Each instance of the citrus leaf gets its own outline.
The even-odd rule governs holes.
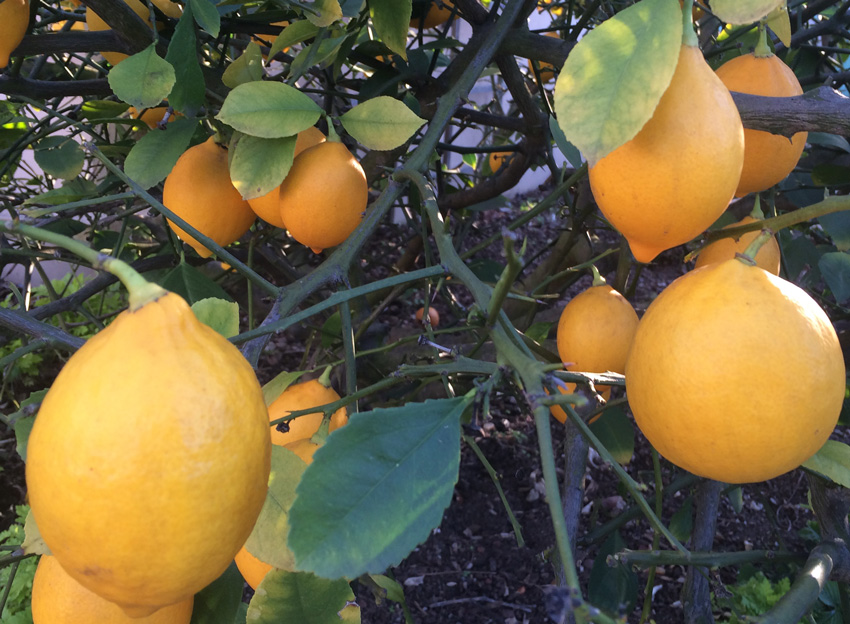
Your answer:
[[[791,29],[790,18],[784,1],[782,5],[773,10],[767,18],[767,25],[777,36],[782,43],[787,47],[791,47]]]
[[[301,624],[339,624],[341,620],[339,613],[354,596],[346,579],[329,580],[304,572],[290,572],[282,570],[271,570],[258,587],[251,601],[248,609],[247,620],[253,624],[278,624],[282,622],[291,622]]]
[[[314,572],[324,578],[355,577],[368,572],[379,573],[400,561],[438,526],[450,501],[458,474],[460,450],[460,418],[471,399],[462,398],[435,400],[354,414],[347,425],[333,432],[316,454],[302,477],[289,517],[291,527],[288,542],[295,555],[298,569]]]
[[[44,541],[31,510],[28,510],[24,526],[25,538],[21,546],[25,554],[46,555],[52,554],[49,548]]]
[[[594,422],[590,424],[590,428],[619,464],[628,464],[633,456],[635,447],[635,431],[632,423],[621,408],[615,406],[607,409]]]
[[[850,299],[850,253],[840,252],[831,252],[823,254],[818,263],[818,267],[824,279],[832,292],[835,299],[839,304]]]
[[[573,168],[578,169],[583,162],[580,151],[571,143],[566,138],[555,117],[549,116],[549,128],[556,145],[567,161]]]
[[[315,42],[303,48],[295,57],[291,65],[290,76],[299,76],[305,72],[310,66],[320,66],[330,59],[335,58],[340,48],[341,43],[347,39],[344,35],[339,37],[327,38],[319,42]],[[306,65],[309,61],[310,65]]]
[[[227,67],[222,75],[222,82],[228,87],[232,89],[237,87],[242,84],[261,80],[264,74],[262,52],[260,46],[256,42],[251,41],[243,53]]]
[[[218,37],[220,29],[220,15],[214,4],[208,0],[189,0],[195,20],[200,27],[214,37]]]
[[[384,575],[376,574],[368,575],[374,583],[386,591],[386,598],[395,602],[401,603],[405,602],[403,586],[398,582]]]
[[[850,250],[850,211],[842,211],[818,217],[818,221],[828,235],[839,251],[846,251]],[[850,175],[847,180],[850,181]]]
[[[176,27],[167,51],[166,59],[174,68],[177,80],[168,98],[171,106],[185,115],[194,116],[204,102],[206,88],[202,71],[198,59],[192,5],[187,3]]]
[[[287,545],[287,534],[289,530],[289,511],[296,494],[296,487],[307,464],[293,452],[281,446],[273,445],[272,451],[268,493],[262,509],[255,525],[245,544],[246,550],[255,557],[279,569],[294,570],[294,557]]]
[[[407,60],[406,48],[408,32],[410,24],[412,11],[412,0],[371,0],[369,4],[370,15],[379,39],[385,43],[387,47],[404,59]]]
[[[16,441],[16,450],[23,461],[26,462],[26,450],[29,436],[35,421],[35,414],[27,415],[27,408],[31,405],[41,404],[49,389],[44,389],[32,393],[24,400],[21,402],[20,407],[17,411],[9,415],[8,420],[12,425],[15,433]]]
[[[45,173],[53,177],[67,180],[76,178],[81,173],[85,160],[85,153],[77,142],[68,137],[60,137],[56,136],[47,138],[39,142],[34,151],[35,160]]]
[[[275,82],[250,82],[237,87],[228,94],[217,117],[221,121],[246,134],[263,138],[281,138],[291,136],[315,124],[322,112],[321,108],[309,97],[291,86]]]
[[[139,109],[154,107],[168,97],[176,81],[175,69],[168,61],[161,58],[156,54],[155,45],[151,44],[148,48],[129,57],[111,69],[108,75],[108,82],[115,95],[123,101]]]
[[[312,4],[312,11],[305,11],[305,15],[310,22],[318,27],[325,27],[330,25],[342,17],[342,11],[338,0],[315,0]]]
[[[375,150],[390,150],[400,146],[410,139],[419,128],[425,124],[425,120],[417,116],[403,103],[389,96],[379,96],[359,104],[341,116],[340,121],[348,133],[367,148]]]
[[[196,269],[184,262],[171,270],[158,282],[160,286],[183,297],[190,305],[200,300],[211,297],[230,300],[229,296],[218,284]]]
[[[292,23],[286,26],[270,48],[269,57],[273,58],[275,54],[294,44],[313,38],[318,34],[319,28],[313,24],[306,20],[300,20]]]
[[[682,16],[676,0],[644,0],[616,14],[583,37],[570,53],[556,81],[554,106],[558,121],[568,141],[574,144],[592,164],[635,136],[651,117],[675,70],[682,37]]]
[[[776,8],[784,5],[787,0],[747,0],[745,3],[740,0],[711,0],[711,10],[714,15],[724,22],[735,25],[748,24],[757,21],[766,16]]]
[[[270,381],[264,385],[262,389],[265,403],[268,406],[276,399],[291,385],[297,381],[299,377],[303,375],[304,371],[291,372],[285,371],[280,373]]]
[[[93,181],[83,178],[77,178],[73,180],[65,183],[62,187],[48,191],[28,198],[24,201],[24,205],[57,205],[77,201],[97,195],[97,187]]]
[[[245,200],[264,196],[281,183],[288,173],[294,158],[296,136],[272,139],[260,138],[254,136],[238,133],[231,142],[230,157],[230,175],[232,183]]]
[[[607,563],[608,556],[625,549],[625,544],[619,532],[615,531],[603,544],[599,550],[593,565],[588,582],[588,599],[593,605],[607,610],[612,613],[631,612],[634,608],[638,591],[637,576],[628,566],[618,562],[611,568]]]
[[[83,103],[80,109],[80,117],[84,119],[93,120],[113,118],[117,117],[128,110],[129,106],[125,103],[105,100],[91,100]]]
[[[802,467],[817,473],[846,488],[850,486],[850,445],[834,440],[827,440],[823,447],[813,456],[803,463]]]
[[[191,307],[197,319],[214,330],[225,338],[231,338],[239,333],[239,305],[235,302],[211,297],[196,301]]]
[[[147,189],[154,186],[166,178],[173,168],[179,158],[186,150],[197,127],[197,121],[185,118],[180,118],[166,124],[164,129],[157,128],[149,131],[137,141],[128,154],[125,163],[125,173],[143,188]]]
[[[690,538],[693,528],[693,502],[692,498],[688,497],[679,509],[675,512],[671,518],[669,528],[671,533],[681,542],[685,542]]]
[[[190,624],[232,624],[236,616],[242,601],[244,582],[235,564],[232,561],[223,574],[216,580],[195,595],[193,609]]]
[[[743,492],[742,487],[738,486],[733,488],[727,492],[727,497],[732,507],[736,514],[740,514],[743,508]]]

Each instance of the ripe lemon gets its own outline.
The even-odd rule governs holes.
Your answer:
[[[761,233],[757,230],[745,234],[736,239],[729,237],[714,241],[701,250],[695,264],[695,268],[723,261],[734,258],[737,253],[743,254],[751,242]],[[755,258],[757,265],[775,275],[779,275],[781,255],[779,245],[775,237],[772,237],[760,248]],[[733,227],[753,223],[755,219],[748,216],[737,222],[726,227]]]
[[[734,259],[696,269],[675,280],[652,302],[640,323],[625,368],[627,397],[638,426],[655,448],[671,462],[699,476],[729,483],[745,483],[767,480],[794,469],[818,451],[833,430],[842,407],[845,385],[845,369],[841,347],[830,320],[816,302],[800,288],[759,268]]]
[[[29,439],[26,478],[32,512],[46,544],[65,570],[88,589],[122,607],[132,617],[143,617],[162,607],[188,599],[219,576],[248,537],[264,503],[270,468],[268,417],[260,386],[250,365],[230,342],[196,319],[187,303],[176,294],[169,293],[136,309],[123,312],[68,360],[44,399]]]
[[[497,152],[491,152],[488,160],[490,168],[493,173],[497,172],[509,159],[513,157],[514,152],[508,152],[501,151]]]
[[[152,0],[153,4],[169,18],[179,19],[182,13],[182,9],[179,5],[168,0]],[[89,31],[99,31],[108,30],[111,28],[102,18],[89,8],[86,8],[86,22]],[[146,3],[139,0],[124,0],[136,14],[152,26],[150,18],[150,11]],[[118,52],[106,51],[100,53],[108,62],[114,66],[129,56]],[[163,27],[160,23],[158,27]]]
[[[799,160],[807,140],[808,132],[797,132],[792,138],[752,129],[744,129],[745,151],[744,162],[740,180],[735,193],[739,197],[768,189],[781,181],[791,173]],[[773,97],[789,97],[802,94],[803,90],[793,71],[780,59],[774,55],[763,57],[750,53],[730,59],[716,70],[716,74],[730,91]]]
[[[440,322],[440,318],[439,314],[435,308],[429,306],[428,313],[430,324],[432,328],[437,328]],[[424,306],[416,311],[415,316],[416,321],[424,325],[423,319],[424,317]]]
[[[326,387],[318,380],[312,380],[295,384],[286,388],[283,393],[268,406],[270,422],[286,416],[291,412],[302,410],[330,403],[340,399],[340,395],[332,388]],[[318,431],[323,419],[323,413],[319,411],[301,416],[286,422],[290,430],[283,432],[272,426],[271,433],[272,443],[283,446],[301,439],[309,439]],[[331,417],[329,431],[333,431],[347,423],[347,410],[343,407],[336,411]]]
[[[157,107],[142,109],[141,115],[135,107],[129,107],[128,112],[133,119],[138,119],[147,125],[151,129],[155,129],[159,123],[163,120],[168,109],[167,105]],[[170,123],[182,115],[174,110],[167,121]]]
[[[443,24],[448,20],[452,13],[453,3],[449,0],[443,0],[431,4],[423,20],[416,16],[411,19],[409,24],[411,28],[419,28],[421,23],[422,28],[433,28]]]
[[[247,200],[249,205],[256,215],[268,223],[276,227],[285,228],[281,215],[280,196],[280,185],[262,197]],[[317,128],[311,127],[297,134],[294,156],[298,156],[303,151],[325,141],[327,137]]]
[[[35,572],[32,588],[32,606],[33,624],[188,624],[191,619],[194,599],[190,598],[178,603],[165,607],[146,617],[138,618],[131,618],[117,605],[88,590],[69,575],[53,556],[46,555],[41,557]]]
[[[29,0],[4,0],[0,5],[0,70],[8,65],[11,55],[21,42],[27,31],[30,16],[29,7]]]
[[[305,150],[296,157],[290,170],[280,187],[281,217],[292,237],[318,254],[321,250],[341,244],[361,222],[368,200],[368,187],[365,174],[359,163],[342,143],[334,141],[326,141]]]
[[[223,246],[230,244],[246,233],[257,216],[230,181],[226,148],[219,146],[211,136],[206,142],[191,147],[181,155],[171,172],[166,178],[163,189],[163,204],[207,236]],[[202,257],[209,257],[212,253],[190,235],[169,220],[171,226],[181,239],[188,243]]]
[[[273,47],[279,35],[255,34],[251,37],[261,45],[264,46],[268,45],[269,48]],[[270,24],[284,28],[289,25],[289,21],[282,21],[274,22]],[[282,52],[286,52],[289,48],[284,48]]]
[[[725,210],[737,187],[743,161],[743,129],[739,115],[729,92],[706,63],[698,48],[683,45],[675,72],[652,117],[634,138],[601,159],[589,171],[589,178],[594,196],[602,212],[627,239],[635,258],[641,262],[649,262],[660,252],[691,240],[712,224]]]
[[[639,321],[637,314],[627,299],[607,284],[602,283],[589,288],[570,300],[562,311],[557,328],[557,347],[559,355],[567,370],[581,372],[599,373],[610,372],[623,373],[627,356]],[[561,407],[553,406],[551,410],[556,419],[565,423],[566,415]],[[573,392],[576,384],[568,383],[566,389],[560,388],[563,393]],[[610,392],[608,386],[600,385],[596,389],[601,393]]]
[[[548,82],[555,78],[556,73],[553,65],[547,62],[539,62],[539,75],[542,82]],[[561,39],[558,33],[554,31],[548,31],[543,34],[546,36]],[[531,75],[534,76],[534,70],[532,60],[528,58],[528,65]]]

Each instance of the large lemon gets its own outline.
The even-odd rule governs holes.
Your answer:
[[[324,386],[320,381],[315,379],[291,385],[270,404],[268,409],[270,422],[284,417],[295,411],[305,410],[340,400],[340,395],[332,388]],[[298,440],[311,438],[318,430],[325,416],[319,411],[300,416],[287,422],[286,432],[281,431],[276,427],[271,428],[271,438],[273,443],[281,446],[289,444]],[[342,407],[331,416],[329,427],[329,432],[334,430],[346,424],[348,420],[346,407]]]
[[[29,22],[29,0],[4,0],[0,5],[0,70],[8,65],[11,54],[18,46],[26,33]]]
[[[709,227],[724,212],[735,192],[743,166],[744,138],[740,116],[728,90],[706,63],[699,48],[683,45],[675,72],[652,117],[635,137],[601,159],[588,170],[591,188],[601,211],[626,238],[636,259],[641,262],[649,262],[660,252],[689,241]]]
[[[845,385],[845,370],[842,351],[830,320],[814,300],[799,287],[758,267],[733,259],[699,268],[675,280],[652,303],[640,322],[625,368],[627,396],[637,423],[652,445],[671,462],[695,474],[727,483],[743,483],[767,480],[794,469],[818,451],[833,431],[842,407]]]
[[[734,258],[736,254],[745,252],[749,244],[753,242],[760,232],[757,230],[743,234],[738,238],[728,237],[716,240],[703,248],[700,252],[695,263],[696,268]],[[781,252],[776,237],[771,237],[760,248],[755,258],[757,265],[775,275],[780,274]],[[756,220],[752,217],[748,216],[735,223],[728,225],[724,229],[752,223]]]
[[[158,608],[186,600],[221,575],[250,533],[265,499],[270,468],[268,417],[260,386],[250,365],[230,342],[197,320],[186,302],[176,294],[169,293],[133,311],[125,311],[70,358],[45,397],[29,439],[26,476],[32,512],[44,540],[64,569],[77,581],[100,596],[118,604],[133,618],[148,615]]]

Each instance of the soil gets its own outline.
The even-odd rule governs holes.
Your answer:
[[[498,476],[507,501],[521,528],[523,543],[521,547],[490,475],[469,446],[463,443],[459,477],[452,500],[439,527],[403,561],[387,572],[403,586],[412,620],[418,624],[517,624],[552,622],[546,608],[547,590],[558,581],[551,555],[555,540],[543,489],[536,432],[532,418],[515,389],[505,387],[493,398],[489,418],[465,431],[474,439]],[[798,534],[813,517],[806,504],[807,483],[800,470],[771,481],[742,487],[741,508],[736,511],[727,492],[722,495],[714,550],[729,551],[785,548],[805,554],[803,541]],[[585,595],[601,542],[586,540],[592,530],[629,511],[634,504],[612,470],[592,449],[585,477],[585,490],[576,557]],[[0,515],[0,531],[13,520],[12,507],[24,501],[23,466],[14,451],[14,435],[0,428]],[[686,572],[680,566],[664,566],[657,570],[651,616],[660,623],[683,621],[680,594]],[[682,250],[667,252],[640,276],[634,300],[639,311],[668,283],[685,270]],[[277,336],[268,348],[260,378],[266,381],[283,368],[299,366],[305,337],[295,330]],[[424,292],[393,303],[377,318],[375,326],[395,337],[421,332],[413,319]],[[401,605],[376,595],[364,584],[353,583],[364,622],[372,624],[404,623]],[[625,466],[629,474],[646,488],[646,498],[654,500],[653,462],[647,441],[637,431],[634,458]],[[620,527],[622,540],[629,549],[651,549],[653,536],[649,523],[640,516]],[[453,302],[442,294],[434,302],[445,328],[461,321],[469,298],[458,288]],[[561,226],[557,221],[539,219],[518,233],[539,248],[556,238]],[[514,208],[487,214],[469,236],[469,245],[498,230],[516,214]],[[665,497],[663,519],[667,524],[693,492],[690,488]],[[573,284],[560,302],[552,305],[541,317],[553,321],[567,298],[589,285],[585,276]],[[401,230],[388,227],[376,239],[399,249],[407,242]],[[735,580],[735,569],[724,569],[711,577],[714,591]],[[563,448],[564,427],[551,421],[556,452]],[[668,486],[680,472],[662,461],[663,485]],[[434,357],[428,345],[410,350],[410,357]],[[635,597],[638,606],[628,614],[628,622],[638,622],[642,598]],[[489,258],[501,260],[500,242],[490,247]],[[613,234],[603,230],[598,233],[603,244],[611,244]],[[647,573],[638,572],[638,591],[643,592]],[[564,455],[558,451],[556,458],[560,466]],[[776,568],[760,568],[770,575]],[[4,414],[13,411],[3,404]]]

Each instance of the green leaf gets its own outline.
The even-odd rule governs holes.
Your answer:
[[[356,577],[369,572],[378,573],[402,560],[439,525],[444,511],[450,502],[458,474],[460,450],[460,419],[471,399],[461,398],[421,402],[354,414],[347,425],[335,431],[317,451],[301,480],[289,517],[291,526],[288,542],[295,555],[298,569],[314,572],[325,578]]]
[[[246,541],[245,548],[252,555],[278,569],[294,570],[295,559],[287,544],[287,536],[289,529],[289,511],[296,494],[296,487],[306,467],[306,463],[293,452],[281,446],[273,445],[268,493],[262,509],[250,536]]]
[[[147,189],[154,186],[166,178],[173,168],[180,156],[185,152],[198,125],[197,120],[184,118],[179,118],[166,124],[164,129],[157,128],[149,131],[137,141],[128,154],[124,165],[125,173],[143,188]]]
[[[404,603],[405,601],[403,586],[395,580],[383,575],[377,574],[369,575],[372,581],[381,588],[386,591],[386,598],[398,603]]]
[[[608,556],[625,549],[625,544],[619,532],[615,531],[601,546],[595,559],[588,582],[588,599],[594,606],[606,609],[609,613],[630,612],[634,609],[636,603],[638,588],[637,576],[629,567],[619,562],[612,568],[607,563]]]
[[[214,4],[208,0],[189,0],[195,20],[200,27],[214,37],[218,37],[220,29],[220,15]]]
[[[671,533],[681,542],[685,542],[690,538],[693,528],[693,500],[689,496],[683,503],[681,508],[676,511],[671,518],[669,528]]]
[[[402,145],[413,136],[416,131],[425,124],[425,120],[417,116],[403,103],[389,96],[379,96],[359,104],[341,116],[340,121],[350,135],[366,147],[375,150],[390,150]]]
[[[832,240],[839,251],[846,251],[850,250],[850,210],[819,216],[818,221]]]
[[[80,110],[80,118],[87,119],[93,121],[104,119],[115,118],[127,111],[129,107],[126,103],[106,100],[90,100],[83,103]]]
[[[296,136],[272,139],[261,138],[236,132],[230,148],[230,175],[232,183],[245,200],[264,196],[281,183],[288,173],[294,158]]]
[[[276,82],[250,82],[237,87],[228,94],[217,117],[221,121],[246,134],[263,138],[281,138],[291,136],[314,125],[321,115],[322,109],[309,97],[291,86]]]
[[[233,561],[219,578],[195,595],[192,616],[190,624],[233,624],[241,604],[244,582],[235,564]]]
[[[185,263],[181,263],[165,275],[159,283],[165,289],[176,293],[183,297],[190,305],[203,299],[213,297],[227,300],[231,300],[228,294],[215,282],[193,267]]]
[[[812,181],[815,185],[820,186],[835,187],[850,184],[850,167],[831,163],[820,163],[813,167],[811,173]]]
[[[177,80],[169,96],[169,104],[175,109],[190,117],[194,116],[204,103],[206,85],[198,59],[192,5],[187,4],[174,32],[165,58],[174,68]]]
[[[737,514],[741,513],[743,506],[743,491],[741,487],[737,486],[728,491],[727,496],[731,505],[733,509]]]
[[[295,57],[290,67],[290,76],[301,76],[309,67],[316,66],[320,66],[327,61],[335,58],[340,48],[341,43],[346,40],[346,36],[330,37],[304,47]],[[307,64],[309,60],[310,65]]]
[[[791,29],[790,18],[784,1],[782,4],[772,11],[767,18],[767,26],[776,34],[779,39],[785,46],[790,48],[791,44],[791,38],[792,34]]]
[[[802,467],[817,473],[846,488],[850,487],[850,445],[834,440],[828,440],[816,454],[803,463]]]
[[[581,39],[568,56],[556,82],[554,107],[559,124],[568,140],[573,143],[592,164],[635,136],[650,118],[673,75],[678,59],[682,35],[682,16],[676,0],[643,0],[620,12],[591,31]]]
[[[43,389],[32,393],[26,399],[21,402],[20,407],[17,411],[9,415],[8,420],[12,425],[14,429],[16,440],[16,450],[23,461],[26,462],[26,450],[29,436],[35,421],[35,414],[27,415],[28,407],[42,402],[49,389]]]
[[[329,580],[304,572],[290,572],[282,570],[271,570],[258,587],[249,605],[247,616],[247,620],[253,624],[279,624],[283,622],[289,622],[301,624],[340,624],[341,620],[339,613],[354,596],[346,579]]]
[[[406,47],[412,12],[412,0],[370,0],[369,5],[370,15],[379,39],[383,41],[388,48],[406,60],[407,58]]]
[[[626,415],[622,408],[615,406],[607,409],[594,421],[590,424],[590,428],[619,464],[628,464],[633,456],[635,447],[635,434],[634,427],[631,421]]]
[[[818,267],[824,279],[832,292],[835,299],[838,303],[842,303],[850,299],[850,254],[843,252],[831,252],[823,254],[818,263]]]
[[[537,343],[542,344],[547,339],[552,327],[556,323],[552,322],[538,322],[535,323],[525,331],[525,336]]]
[[[342,18],[342,11],[338,0],[314,0],[311,7],[314,11],[305,11],[305,15],[310,22],[318,27],[325,27],[330,25]]]
[[[207,298],[195,302],[191,307],[195,315],[200,322],[210,327],[226,338],[231,338],[239,333],[239,307],[236,302],[215,298]]]
[[[31,510],[27,514],[24,527],[25,531],[25,538],[21,546],[22,550],[27,554],[42,555],[48,555],[52,554],[49,548],[44,541],[41,535]]]
[[[582,163],[581,153],[573,144],[569,142],[554,117],[549,115],[549,128],[556,145],[567,161],[573,168],[578,169]]]
[[[328,317],[321,329],[321,341],[322,347],[327,349],[340,342],[342,334],[342,329],[341,316],[339,311],[336,311]]]
[[[77,142],[68,137],[51,136],[41,140],[34,149],[34,157],[37,164],[50,176],[66,180],[75,178],[81,173],[85,160],[85,153]]]
[[[264,74],[262,51],[259,45],[255,42],[251,41],[243,53],[230,64],[225,70],[222,76],[222,82],[228,87],[232,89],[237,87],[242,84],[261,80]]]
[[[61,188],[51,190],[41,194],[28,198],[24,201],[24,205],[57,205],[77,201],[97,195],[97,188],[94,182],[90,180],[82,178],[78,178],[65,183]]]
[[[295,44],[315,37],[319,33],[319,28],[307,20],[299,20],[286,26],[270,48],[269,58],[273,58],[278,52]]]
[[[787,0],[747,0],[745,3],[740,0],[711,0],[711,12],[723,22],[735,25],[748,24],[757,21],[766,16],[778,7],[783,6]]]
[[[108,83],[117,97],[138,109],[150,108],[159,104],[168,97],[176,81],[175,68],[167,61],[156,55],[155,44],[151,45],[143,51],[129,57],[111,69],[108,76]]]
[[[299,377],[303,375],[305,371],[299,371],[291,372],[285,371],[280,373],[270,381],[264,385],[262,389],[265,403],[268,406],[284,392],[285,389],[297,381]]]

